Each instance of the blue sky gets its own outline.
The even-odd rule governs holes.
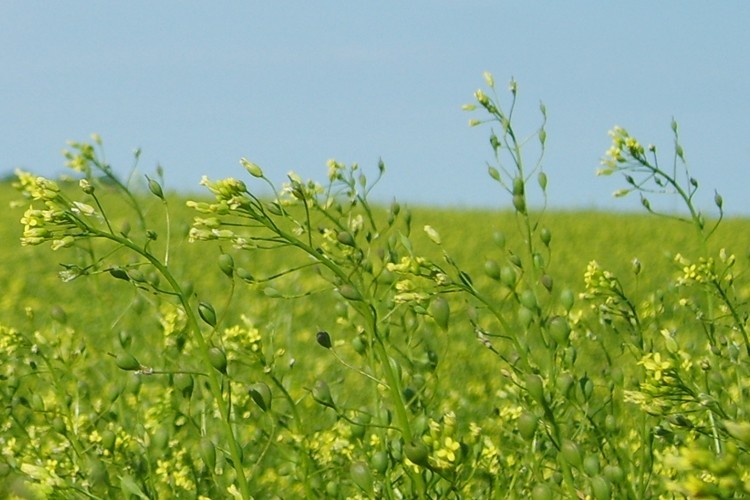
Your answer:
[[[681,137],[693,175],[701,181],[700,206],[710,210],[714,187],[723,195],[728,213],[750,215],[746,150],[750,104],[749,34],[750,2],[648,1],[523,2],[458,0],[355,2],[193,2],[189,1],[47,2],[30,0],[0,3],[0,172],[19,167],[48,175],[64,171],[61,151],[67,140],[86,140],[93,131],[103,136],[108,161],[120,172],[128,172],[134,148],[143,148],[140,167],[144,175],[160,164],[165,168],[168,188],[197,190],[200,177],[244,176],[238,161],[243,155],[261,165],[272,180],[282,182],[290,169],[306,178],[325,179],[327,159],[332,158],[375,172],[379,157],[387,164],[387,176],[374,193],[381,200],[464,207],[507,207],[510,200],[486,175],[489,129],[467,127],[471,115],[460,109],[484,83],[482,72],[492,71],[501,91],[512,76],[519,82],[518,127],[530,133],[539,125],[538,103],[543,100],[549,113],[546,161],[552,208],[638,209],[638,198],[615,200],[610,196],[623,182],[594,176],[599,160],[609,145],[607,131],[618,123],[644,142],[658,144],[667,162],[672,141],[669,124],[673,116],[680,122]]]

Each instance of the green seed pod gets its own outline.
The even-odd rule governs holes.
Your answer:
[[[345,284],[338,288],[339,293],[346,299],[353,301],[361,301],[362,297],[358,290],[350,284]]]
[[[131,373],[127,381],[126,388],[129,393],[136,396],[139,392],[142,384],[142,377],[135,373]]]
[[[605,430],[612,436],[616,435],[619,427],[617,420],[612,414],[605,415],[604,426]]]
[[[353,438],[358,439],[362,439],[364,436],[372,417],[369,413],[360,412],[353,419],[354,423],[351,428],[351,434]]]
[[[608,479],[611,483],[617,484],[621,482],[625,479],[625,474],[622,468],[616,465],[608,465],[604,467],[603,472],[604,477]]]
[[[364,339],[359,334],[352,339],[352,346],[355,351],[356,352],[361,355],[365,354],[366,349],[366,345]]]
[[[721,195],[716,191],[715,192],[714,201],[716,206],[721,210],[722,210],[723,206],[723,199]]]
[[[536,297],[532,289],[527,289],[522,292],[519,298],[520,303],[525,307],[530,310],[535,311],[538,307],[538,303]]]
[[[386,452],[381,450],[374,453],[371,458],[370,463],[373,470],[379,474],[383,474],[387,469],[389,460]]]
[[[750,422],[739,422],[728,420],[723,420],[724,426],[729,434],[736,439],[740,441],[747,446],[750,445]]]
[[[563,346],[567,346],[571,329],[566,319],[560,316],[555,316],[550,320],[548,325],[550,337],[559,345]]]
[[[554,497],[552,488],[548,484],[544,483],[541,483],[534,486],[531,493],[531,500],[552,500]]]
[[[584,377],[580,379],[579,383],[581,388],[582,394],[584,398],[584,401],[588,401],[591,397],[593,393],[594,387],[593,381],[585,374]]]
[[[203,436],[200,441],[199,448],[199,453],[204,463],[209,470],[213,472],[215,468],[216,462],[216,451],[214,443],[207,437]]]
[[[191,280],[187,280],[183,282],[180,284],[184,296],[189,297],[193,294],[194,288],[194,284]]]
[[[223,350],[217,347],[211,347],[208,351],[208,356],[210,363],[216,370],[225,375],[227,374],[227,359],[226,355]]]
[[[534,374],[527,374],[525,381],[525,387],[532,399],[541,404],[545,403],[544,394],[544,389],[543,382],[542,378],[538,375]]]
[[[108,270],[110,275],[115,278],[118,279],[126,281],[130,281],[130,278],[125,270],[119,267],[113,267],[109,269]]]
[[[518,320],[521,325],[526,329],[531,324],[534,318],[534,312],[523,306],[520,306],[518,312]]]
[[[516,267],[520,269],[524,268],[523,267],[522,262],[519,256],[515,254],[511,254],[508,258],[509,262]]]
[[[539,253],[535,251],[532,258],[534,266],[537,269],[544,269],[545,265],[545,261],[543,256]]]
[[[591,479],[591,485],[593,496],[595,500],[610,500],[612,492],[610,484],[604,477],[596,476]]]
[[[155,180],[147,176],[148,182],[148,187],[151,192],[160,199],[164,200],[164,196],[162,188],[160,184]]]
[[[170,434],[169,430],[165,427],[159,427],[154,433],[151,437],[151,449],[160,451],[164,450],[167,445],[169,440]]]
[[[133,268],[128,271],[128,275],[130,279],[131,280],[138,283],[143,283],[147,281],[146,277],[140,269]]]
[[[54,305],[50,310],[50,315],[53,320],[61,324],[65,324],[67,321],[67,315],[65,311],[62,307],[58,305]]]
[[[571,345],[566,348],[564,355],[564,360],[567,366],[573,366],[577,359],[577,349]]]
[[[517,177],[513,179],[513,189],[512,194],[515,196],[521,196],[524,194],[525,190],[525,184],[523,178],[519,177]]]
[[[206,302],[199,302],[198,307],[198,311],[200,316],[208,325],[212,327],[216,326],[217,322],[216,313],[213,307],[210,303]]]
[[[241,165],[245,168],[247,172],[251,174],[254,177],[259,178],[263,178],[263,172],[260,166],[250,161],[243,157],[240,160]]]
[[[540,230],[540,239],[545,246],[549,247],[551,240],[551,236],[552,238],[551,231],[547,228],[545,227]]]
[[[537,177],[538,183],[542,191],[546,191],[546,188],[548,184],[548,179],[546,173],[540,171]],[[540,141],[544,144],[546,137],[546,132],[542,129],[539,134]]]
[[[241,279],[248,283],[252,283],[255,281],[253,276],[251,275],[249,271],[244,268],[240,267],[235,270],[237,276]]]
[[[504,233],[500,231],[497,231],[493,233],[493,239],[496,245],[501,248],[504,248],[506,244],[506,237]]]
[[[567,289],[563,289],[560,295],[560,304],[564,307],[566,311],[570,311],[574,304],[575,298],[573,293],[571,289],[565,288]]]
[[[142,366],[135,357],[131,354],[127,352],[124,352],[119,354],[116,358],[116,366],[121,369],[127,371],[135,371],[140,370]]]
[[[508,266],[503,266],[500,272],[500,280],[503,284],[509,288],[514,288],[517,280],[517,276],[516,272],[512,267]]]
[[[498,169],[492,166],[488,166],[488,172],[491,178],[497,181],[500,181],[501,179],[500,173],[499,173]]]
[[[111,429],[107,429],[101,432],[101,443],[102,449],[106,450],[111,453],[114,451],[116,440],[116,435]]]
[[[540,282],[544,287],[547,291],[551,293],[554,284],[553,279],[550,275],[546,274],[545,274],[540,277]]]
[[[262,382],[252,384],[248,389],[248,393],[255,403],[259,406],[262,411],[266,412],[271,408],[272,400],[272,395],[270,387],[266,384]]]
[[[569,397],[571,395],[569,393],[575,382],[574,378],[569,372],[564,372],[556,378],[555,385],[559,393],[565,397]]]
[[[324,381],[319,379],[315,383],[312,389],[312,395],[315,401],[324,406],[332,408],[336,408],[332,398],[328,384]]]
[[[582,454],[580,448],[577,443],[570,440],[563,440],[560,450],[563,458],[567,463],[576,468],[580,468],[582,465]]]
[[[485,274],[492,279],[497,281],[501,279],[501,273],[499,265],[495,260],[490,259],[485,262],[484,266]]]
[[[517,426],[519,433],[524,439],[528,441],[532,440],[535,435],[539,420],[537,416],[529,412],[524,412],[518,417]]]
[[[173,380],[174,387],[186,398],[190,398],[192,394],[194,387],[194,381],[193,376],[187,373],[178,373],[174,375]]]
[[[443,297],[436,297],[430,304],[430,313],[437,324],[443,331],[447,331],[449,325],[450,313],[450,308],[447,300]]]
[[[350,473],[352,480],[363,492],[369,496],[373,496],[373,479],[368,464],[362,461],[354,461],[350,467]]]
[[[51,425],[52,429],[59,434],[64,435],[67,433],[67,428],[65,422],[61,417],[57,416],[52,420]]]
[[[524,195],[514,195],[512,199],[514,208],[518,213],[522,214],[526,214],[526,203]]]
[[[413,441],[404,445],[403,448],[404,455],[413,463],[426,468],[429,464],[428,461],[429,451],[426,445],[421,441]]]
[[[273,215],[280,216],[284,213],[283,212],[279,204],[275,202],[270,202],[265,205],[266,212],[267,211]]]
[[[218,262],[220,270],[224,273],[227,277],[232,278],[234,271],[234,261],[231,255],[223,253],[219,255]]]
[[[337,235],[337,241],[343,245],[351,247],[355,247],[356,245],[354,238],[350,232],[346,231],[340,231]]]
[[[600,469],[600,464],[599,457],[594,454],[590,454],[585,457],[583,461],[583,469],[586,473],[588,475],[593,477],[599,473]]]
[[[332,345],[331,339],[329,333],[325,331],[319,331],[316,335],[316,339],[317,343],[326,349],[331,349]]]

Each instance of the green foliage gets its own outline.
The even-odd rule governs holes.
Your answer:
[[[617,195],[639,192],[646,210],[661,217],[545,212],[548,177],[543,168],[546,110],[542,104],[541,127],[523,139],[512,122],[519,86],[512,80],[508,110],[495,93],[494,78],[484,75],[489,93],[476,91],[476,105],[488,118],[470,124],[492,124],[490,178],[506,193],[511,212],[448,212],[371,205],[368,195],[386,170],[381,162],[373,181],[358,166],[329,162],[326,183],[303,180],[293,173],[277,187],[257,164],[241,159],[248,179],[202,179],[211,196],[185,201],[167,192],[161,171],[139,183],[118,179],[105,161],[98,136],[91,144],[73,143],[65,156],[77,179],[55,181],[18,171],[23,223],[22,249],[6,253],[7,272],[0,277],[5,293],[0,339],[1,395],[6,413],[0,436],[0,495],[28,497],[242,498],[283,496],[315,498],[561,498],[740,497],[750,493],[750,424],[745,383],[749,360],[747,258],[732,252],[750,247],[747,221],[723,220],[723,199],[715,195],[717,217],[713,221],[692,203],[699,184],[688,172],[676,127],[673,168],[661,169],[655,147],[644,148],[622,128],[615,128],[600,174],[623,174],[627,187]],[[659,213],[650,202],[655,192],[678,195],[690,217]],[[41,259],[28,247],[50,242],[55,259]],[[48,281],[58,257],[65,288]],[[545,200],[541,208],[532,204],[534,190]],[[270,186],[270,198],[256,194]]]

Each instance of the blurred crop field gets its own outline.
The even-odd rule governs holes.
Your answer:
[[[0,458],[0,497],[41,498],[65,484],[64,495],[84,498],[83,491],[149,497],[226,495],[226,489],[215,489],[222,465],[209,474],[198,457],[205,459],[201,436],[212,436],[204,422],[213,411],[206,398],[191,394],[192,387],[177,382],[176,372],[201,372],[193,357],[184,354],[184,317],[172,301],[102,272],[63,283],[58,274],[78,259],[75,252],[19,245],[25,206],[10,206],[22,197],[7,184],[0,186],[1,219],[0,314],[0,352],[4,422]],[[189,243],[187,236],[195,214],[177,194],[167,195],[172,218],[171,270],[181,282],[190,282],[197,298],[213,303],[220,317],[220,335],[253,337],[249,348],[228,353],[229,369],[239,388],[234,392],[235,424],[245,445],[247,469],[259,498],[272,498],[276,487],[289,488],[291,498],[299,493],[292,459],[272,444],[297,438],[281,416],[272,422],[241,386],[263,379],[271,363],[280,383],[303,412],[310,451],[322,471],[311,480],[312,491],[327,491],[332,498],[363,493],[360,486],[334,494],[324,488],[328,474],[339,474],[343,459],[321,458],[335,453],[372,463],[374,442],[357,441],[354,427],[309,396],[317,380],[326,380],[339,408],[360,408],[372,404],[374,390],[369,380],[340,362],[359,368],[364,358],[355,346],[359,333],[347,310],[347,304],[313,265],[266,283],[265,279],[309,261],[289,248],[234,254],[235,264],[253,275],[257,284],[239,283],[230,295],[230,280],[219,269],[219,254],[232,249],[230,244]],[[587,319],[592,308],[579,297],[585,292],[584,275],[591,260],[618,277],[634,303],[653,301],[654,294],[669,293],[681,268],[674,263],[678,253],[688,258],[717,254],[723,248],[737,256],[734,281],[741,302],[750,296],[747,271],[750,248],[750,220],[726,219],[706,246],[690,225],[658,217],[630,214],[550,211],[543,219],[552,236],[547,267],[554,279],[548,294],[556,296],[565,288],[576,298],[570,317]],[[452,315],[445,331],[428,318],[414,317],[423,332],[403,357],[405,387],[418,392],[413,413],[437,420],[439,415],[452,414],[460,434],[469,435],[475,427],[497,444],[510,446],[499,465],[518,476],[527,448],[515,430],[521,409],[495,352],[478,340],[470,318],[472,305],[463,297],[447,295]],[[498,300],[497,308],[515,318],[516,304],[499,302],[509,293],[487,273],[487,260],[505,261],[507,254],[498,244],[498,233],[505,236],[504,248],[524,246],[514,212],[412,207],[410,242],[416,253],[438,262],[446,252],[471,279],[475,288]],[[624,340],[615,333],[587,344],[585,329],[573,330],[578,351],[573,370],[578,378],[605,372],[615,366],[633,375],[640,367],[627,355],[605,362],[597,343],[608,343],[607,352],[617,352]],[[155,373],[138,375],[115,366],[115,355],[124,349]],[[704,334],[698,325],[680,324],[682,338],[701,345]],[[635,407],[617,406],[621,426],[639,419]],[[315,340],[317,331],[329,332],[337,357],[333,356]],[[160,203],[144,196],[146,215],[160,221]],[[439,249],[421,229],[428,224],[442,236]],[[65,476],[83,470],[79,491]],[[509,346],[496,339],[493,346],[503,354]],[[389,207],[375,207],[377,217],[385,218]],[[617,477],[606,479],[617,498]],[[641,264],[638,274],[633,272],[634,258]],[[411,331],[407,324],[392,335]]]

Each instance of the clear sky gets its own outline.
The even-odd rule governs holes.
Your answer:
[[[657,144],[669,162],[672,116],[680,123],[682,140],[692,172],[701,182],[700,206],[710,210],[714,187],[723,195],[728,213],[750,215],[747,150],[750,112],[750,1],[485,1],[475,0],[385,1],[243,1],[209,2],[154,0],[52,2],[29,0],[0,2],[0,173],[19,167],[50,175],[64,170],[60,152],[67,140],[86,140],[93,131],[103,136],[108,161],[120,172],[128,172],[134,148],[142,148],[141,170],[151,174],[158,162],[165,168],[168,189],[198,189],[200,177],[246,176],[238,161],[243,155],[259,164],[278,183],[292,169],[304,177],[324,180],[329,157],[375,172],[379,157],[387,164],[387,177],[374,193],[382,200],[465,207],[507,207],[510,200],[486,175],[486,163],[491,157],[487,129],[467,127],[472,115],[460,109],[484,83],[482,72],[492,71],[502,92],[512,76],[519,82],[518,127],[531,133],[539,123],[538,104],[543,100],[549,113],[546,164],[551,205],[556,208],[637,209],[638,199],[613,200],[611,194],[622,181],[594,177],[600,158],[609,145],[608,129],[620,124],[645,143]]]

